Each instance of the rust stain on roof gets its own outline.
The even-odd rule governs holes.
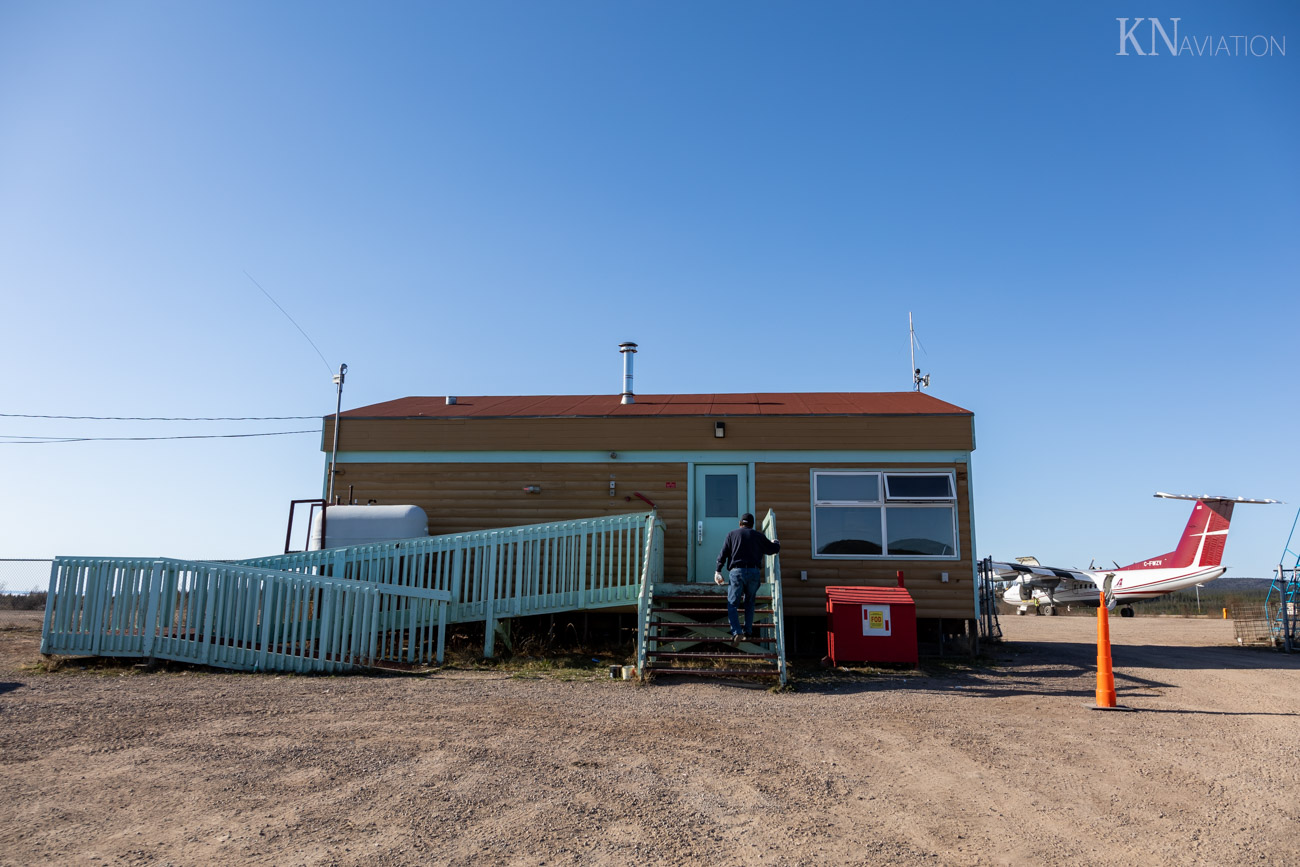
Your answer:
[[[920,392],[758,393],[686,395],[637,395],[633,404],[621,404],[621,395],[477,396],[457,396],[457,402],[449,406],[443,396],[418,396],[406,397],[346,411],[342,415],[349,418],[396,419],[424,418],[443,419],[487,418],[574,418],[696,416],[942,415],[972,415],[970,411]]]

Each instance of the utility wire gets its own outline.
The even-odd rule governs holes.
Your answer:
[[[104,441],[142,441],[165,440],[185,440],[227,438],[243,438],[309,434],[319,434],[320,430],[310,430],[231,434],[136,437],[73,437],[0,435],[0,445],[11,444],[41,444]]]
[[[243,272],[254,285],[282,312],[309,343],[320,357],[330,374],[334,375],[334,370],[316,345],[302,328],[274,298],[245,270]]]
[[[76,420],[137,421],[251,421],[276,420],[308,420],[321,419],[322,415],[289,416],[275,417],[110,417],[59,415],[20,414],[6,413],[0,413],[0,417],[9,418]]]

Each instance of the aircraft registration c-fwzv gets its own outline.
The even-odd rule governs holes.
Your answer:
[[[1098,606],[1101,593],[1105,589],[1108,609],[1121,604],[1120,616],[1133,617],[1131,603],[1155,598],[1216,579],[1226,571],[1222,558],[1234,506],[1238,504],[1278,504],[1279,500],[1179,495],[1157,492],[1154,497],[1194,501],[1191,515],[1176,548],[1171,552],[1110,570],[1075,570],[1041,566],[1033,557],[1023,557],[1012,563],[992,562],[995,580],[1012,582],[1003,595],[1003,601],[1017,607],[1019,615],[1035,608],[1041,613],[1055,614],[1058,605]]]

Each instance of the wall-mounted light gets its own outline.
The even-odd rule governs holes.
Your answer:
[[[714,434],[715,438],[721,438],[725,437],[725,422],[717,421],[714,426]]]
[[[523,492],[530,494],[539,494],[541,491],[541,487],[538,485],[528,485],[523,488]]]

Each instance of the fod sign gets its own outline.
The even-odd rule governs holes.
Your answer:
[[[890,606],[885,604],[862,605],[862,620],[863,636],[891,636],[891,630]]]

